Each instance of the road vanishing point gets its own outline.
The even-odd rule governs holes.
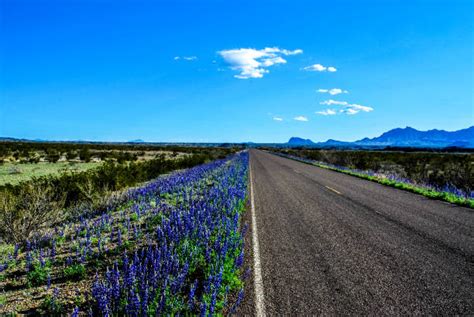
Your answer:
[[[350,176],[252,149],[250,155],[252,212],[246,216],[251,225],[245,239],[249,255],[247,262],[253,273],[247,280],[245,300],[237,313],[244,315],[269,316],[338,315],[474,315],[474,212],[470,209],[457,206]]]

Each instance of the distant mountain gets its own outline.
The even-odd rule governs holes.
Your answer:
[[[310,146],[315,144],[314,142],[309,139],[305,139],[297,137],[291,137],[287,143],[288,145],[293,146]]]
[[[17,142],[30,141],[26,139],[21,139],[10,137],[0,137],[0,142]]]
[[[330,139],[329,139],[325,142],[321,142],[316,144],[319,145],[323,144],[326,146],[336,147],[340,147],[349,146],[353,144],[350,142],[341,141]]]
[[[436,129],[425,131],[420,131],[410,127],[393,129],[384,133],[378,137],[372,138],[366,138],[353,142],[358,145],[381,146],[396,146],[419,147],[446,147],[451,146],[474,147],[474,126],[468,128],[452,132]]]
[[[7,137],[0,137],[0,141],[15,141],[18,139]]]
[[[131,140],[126,143],[145,143],[145,141],[141,139],[134,139],[136,140]]]
[[[347,142],[330,139],[324,142],[315,143],[308,139],[304,139],[296,137],[293,137],[285,144],[289,146],[342,147],[385,147],[389,146],[394,147],[432,147],[436,148],[443,147],[455,147],[474,148],[474,126],[468,128],[452,132],[448,131],[435,129],[426,131],[420,131],[410,127],[393,129],[388,131],[377,137],[371,138],[366,138],[353,142]]]

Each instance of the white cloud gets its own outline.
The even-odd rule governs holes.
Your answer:
[[[326,100],[322,102],[319,103],[322,105],[348,105],[348,102],[344,101],[338,101],[330,99],[328,100]]]
[[[343,93],[348,93],[348,91],[347,90],[343,90],[339,88],[333,88],[331,89],[318,89],[317,92],[322,93],[329,93],[331,95],[337,95]]]
[[[307,122],[308,120],[308,118],[304,116],[298,116],[293,119],[297,121]]]
[[[316,114],[325,115],[325,116],[330,115],[336,115],[337,113],[337,111],[333,109],[327,109],[325,110],[316,112]]]
[[[271,66],[275,64],[284,64],[288,62],[280,56],[277,57],[265,59],[263,61],[263,66],[267,67]]]
[[[348,109],[344,109],[340,110],[341,113],[345,113],[349,115],[354,115],[358,113],[359,111],[355,109],[351,108],[346,108]]]
[[[258,78],[262,78],[265,74],[270,72],[265,68],[278,64],[284,64],[288,62],[281,56],[286,56],[295,55],[303,53],[302,49],[291,50],[281,49],[277,47],[268,47],[263,49],[243,48],[219,51],[218,54],[229,64],[231,69],[240,72],[233,77],[241,79]]]
[[[342,113],[350,115],[352,115],[356,114],[360,112],[370,112],[374,110],[372,107],[355,104],[348,103],[347,101],[338,101],[330,99],[319,103],[325,105],[335,105],[342,106],[342,109],[339,110],[338,113]],[[333,115],[337,113],[331,113],[335,111],[334,109],[328,109],[321,111],[315,113],[317,113],[323,115]]]
[[[326,69],[328,68],[320,64],[316,64],[302,68],[305,70],[310,71],[318,71],[320,72],[328,70]]]
[[[275,121],[279,121],[279,122],[283,121],[283,118],[279,117],[273,117],[274,122]]]
[[[280,51],[285,55],[293,55],[302,54],[303,52],[304,51],[300,49],[292,50],[294,51],[284,49]]]
[[[188,61],[192,61],[197,60],[197,56],[176,56],[175,55],[174,60],[180,60],[180,59]]]
[[[342,109],[343,112],[347,114],[356,114],[361,111],[364,112],[370,112],[374,110],[372,107],[364,106],[356,104],[350,104],[349,106],[344,109]]]
[[[336,72],[337,70],[335,67],[331,66],[326,67],[321,64],[316,64],[308,66],[307,66],[302,69],[308,71],[312,71],[325,72],[325,71],[332,72]]]

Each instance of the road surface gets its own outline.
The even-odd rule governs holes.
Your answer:
[[[430,315],[474,315],[474,214],[472,210],[456,206],[346,175],[277,156],[257,150],[250,150],[250,157],[256,230],[250,230],[245,239],[248,255],[245,263],[254,271],[256,256],[261,268],[259,276],[252,275],[247,279],[245,299],[238,312],[242,315],[257,315],[256,307],[268,316],[283,315]],[[259,254],[255,254],[254,244],[255,232],[258,238]],[[246,220],[250,225],[252,213],[247,213]],[[255,283],[261,277],[262,281],[255,292]]]

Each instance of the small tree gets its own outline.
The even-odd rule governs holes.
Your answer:
[[[59,159],[60,157],[60,153],[56,151],[51,151],[50,153],[49,151],[47,158],[48,162],[52,163],[56,163]]]
[[[14,240],[13,233],[14,229],[12,224],[14,223],[18,215],[15,211],[16,200],[12,194],[5,190],[0,193],[0,234],[2,238],[8,241]]]
[[[80,160],[84,161],[85,162],[90,162],[91,158],[91,154],[88,148],[84,148],[79,152],[79,156]]]
[[[77,157],[77,153],[73,151],[68,151],[66,154],[66,158],[69,162],[70,161],[76,158]]]

